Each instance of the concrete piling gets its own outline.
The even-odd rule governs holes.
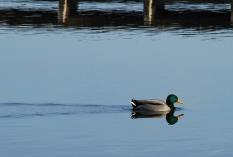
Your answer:
[[[59,3],[58,18],[58,20],[59,22],[64,24],[68,22],[70,16],[76,14],[78,8],[78,4],[77,0],[60,0]]]

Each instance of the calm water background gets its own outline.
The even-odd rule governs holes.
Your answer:
[[[102,156],[232,156],[233,135],[232,113],[233,79],[233,30],[231,25],[218,19],[213,23],[199,23],[195,21],[188,24],[184,24],[174,21],[167,25],[144,25],[141,21],[125,24],[106,24],[100,23],[91,25],[64,25],[57,22],[57,14],[58,6],[57,1],[9,0],[0,0],[0,11],[3,13],[0,18],[0,103],[0,148],[1,156],[9,157],[20,156],[27,157]],[[181,120],[174,125],[168,125],[165,118],[153,118],[131,119],[131,108],[129,102],[131,98],[165,98],[169,93],[174,93],[184,100],[185,104],[182,109],[174,114],[184,114]],[[81,2],[79,10],[84,11],[95,11],[104,10],[107,14],[113,10],[126,14],[131,12],[140,16],[143,9],[143,2]],[[196,4],[177,3],[166,6],[168,10],[177,11],[189,10],[208,11],[212,13],[225,13],[229,14],[230,8],[229,4],[216,5],[212,4]],[[17,21],[15,10],[28,13],[38,11],[32,16],[24,16],[22,20]],[[44,21],[40,14],[51,14],[51,19]],[[41,20],[39,24],[37,20],[33,21],[34,17]]]

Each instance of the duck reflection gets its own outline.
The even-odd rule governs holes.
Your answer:
[[[169,125],[173,125],[177,123],[184,115],[185,114],[174,115],[175,113],[175,109],[174,109],[169,112],[137,112],[132,110],[131,117],[132,119],[141,118],[161,118],[165,117],[167,122]]]

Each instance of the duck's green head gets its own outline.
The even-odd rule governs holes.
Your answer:
[[[178,99],[178,97],[176,95],[172,94],[168,95],[168,96],[166,100],[167,105],[173,108],[174,108],[174,103],[176,103],[183,104],[182,100]]]

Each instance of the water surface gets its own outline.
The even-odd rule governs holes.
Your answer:
[[[233,107],[231,101],[233,90],[232,80],[233,76],[232,62],[233,32],[231,21],[230,4],[225,4],[180,2],[170,3],[165,6],[166,12],[149,22],[144,20],[143,1],[114,1],[110,2],[102,1],[81,1],[73,14],[62,19],[59,10],[58,1],[8,0],[0,0],[0,39],[1,43],[0,56],[0,127],[0,151],[3,156],[11,157],[15,156],[34,157],[47,156],[51,157],[78,156],[218,156],[232,156],[232,131],[233,127],[231,123]],[[129,102],[131,98],[156,98],[165,99],[169,93],[174,93],[186,102],[174,115],[185,114],[178,122],[173,125],[168,124],[165,116],[153,118],[131,118],[131,107]]]

